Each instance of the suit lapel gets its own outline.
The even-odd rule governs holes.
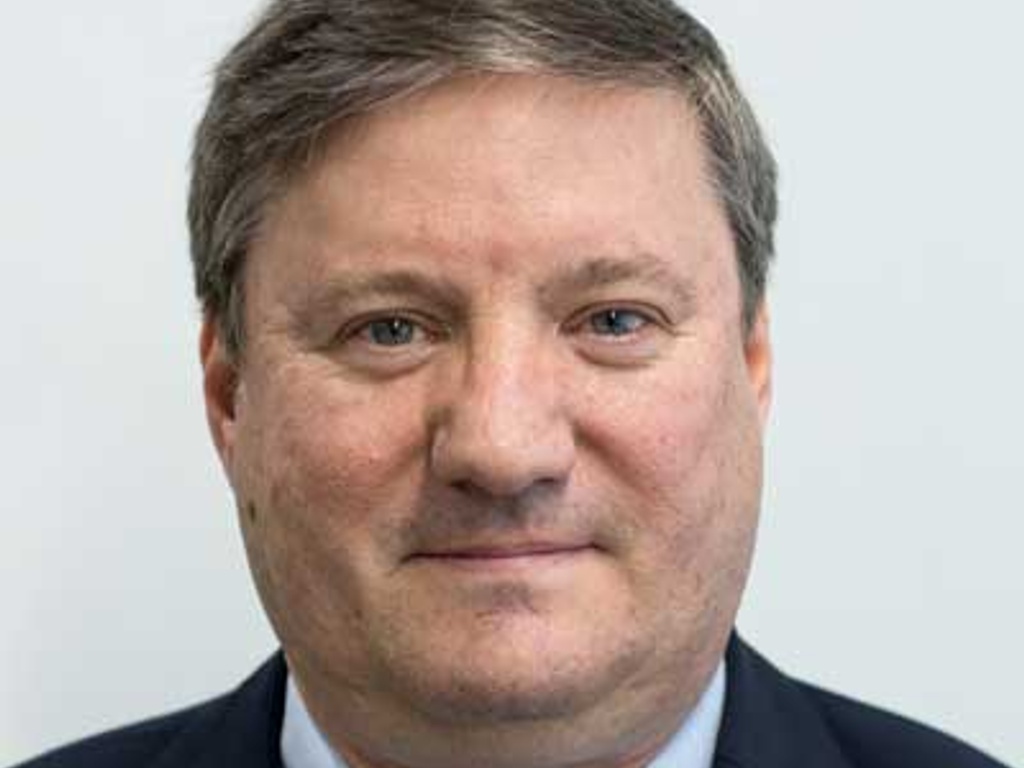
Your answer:
[[[242,768],[283,768],[279,746],[285,696],[287,670],[282,653],[278,652],[234,692],[203,707],[191,721],[188,726],[152,764],[151,768],[223,768],[238,766]]]
[[[842,753],[813,701],[800,685],[786,677],[734,634],[730,641],[726,654],[727,686],[725,709],[716,749],[714,768],[853,768]]]

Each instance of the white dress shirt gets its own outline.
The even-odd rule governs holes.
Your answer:
[[[725,701],[726,681],[725,664],[721,662],[708,688],[682,726],[647,768],[711,768]],[[281,752],[286,768],[348,768],[343,759],[335,753],[312,719],[292,678],[288,678],[284,718],[281,739]]]

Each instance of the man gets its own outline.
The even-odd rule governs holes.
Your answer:
[[[200,345],[209,425],[235,496],[254,580],[284,651],[233,694],[190,710],[92,739],[28,764],[34,766],[287,766],[291,768],[634,766],[994,766],[994,762],[946,736],[790,680],[745,646],[732,631],[753,548],[761,488],[762,436],[771,393],[771,355],[765,289],[776,209],[774,162],[712,36],[668,0],[534,2],[530,0],[277,0],[223,62],[196,144],[190,218],[197,289],[205,311]]]

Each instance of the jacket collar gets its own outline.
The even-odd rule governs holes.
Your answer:
[[[248,768],[283,768],[279,745],[284,706],[287,669],[283,654],[280,650],[235,691],[202,707],[189,721],[184,730],[158,758],[150,768],[224,768],[228,766],[244,766]]]
[[[816,768],[853,768],[840,750],[828,725],[803,687],[780,672],[733,633],[725,655],[728,674],[725,710],[716,748],[715,768],[790,768],[797,765],[812,765]]]

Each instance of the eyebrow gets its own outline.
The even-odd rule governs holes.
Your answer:
[[[389,270],[364,274],[346,274],[324,280],[315,287],[307,304],[310,311],[326,310],[370,296],[391,295],[418,295],[438,303],[454,304],[461,298],[461,292],[453,282],[428,276],[412,270]]]
[[[540,287],[538,296],[543,305],[550,306],[563,297],[629,282],[648,284],[668,292],[684,311],[691,311],[695,301],[695,291],[691,281],[679,275],[664,259],[648,253],[627,257],[596,257],[559,268]],[[398,269],[369,273],[349,273],[330,277],[316,285],[297,313],[300,320],[308,323],[345,305],[369,298],[385,296],[418,296],[432,304],[453,308],[465,305],[465,294],[454,281],[425,274],[415,270]]]
[[[593,290],[628,282],[635,282],[653,285],[668,291],[679,305],[687,310],[691,310],[697,297],[692,281],[679,275],[664,258],[649,253],[643,253],[629,257],[597,257],[571,265],[557,272],[541,291],[541,299],[548,304],[557,297]]]

